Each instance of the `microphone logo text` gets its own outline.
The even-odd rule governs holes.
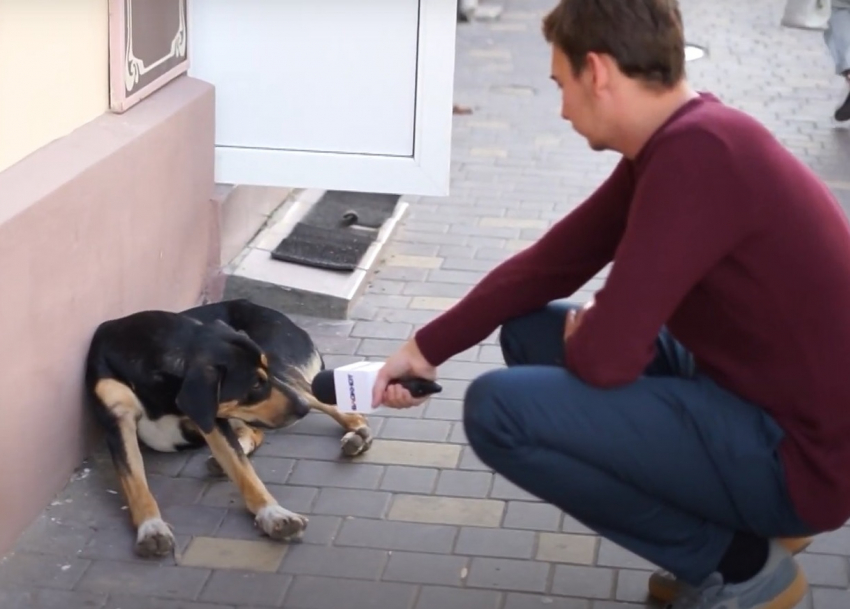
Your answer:
[[[354,384],[354,379],[352,374],[347,374],[347,378],[349,391],[349,395],[351,403],[352,410],[357,411],[357,403]]]

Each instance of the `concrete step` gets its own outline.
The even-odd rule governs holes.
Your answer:
[[[288,313],[335,319],[346,319],[371,277],[391,237],[410,205],[402,196],[397,204],[393,214],[383,225],[374,241],[354,272],[341,272],[315,268],[272,259],[270,253],[324,194],[324,190],[309,189],[295,193],[271,215],[269,220],[248,244],[224,269],[225,277],[224,298],[246,298],[263,305]]]

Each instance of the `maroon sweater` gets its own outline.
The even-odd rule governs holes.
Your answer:
[[[663,324],[695,356],[699,369],[722,386],[765,408],[787,432],[780,449],[792,498],[800,516],[819,530],[837,528],[850,517],[850,231],[847,220],[826,186],[755,120],[705,94],[682,107],[656,132],[634,161],[623,159],[595,193],[555,225],[538,242],[496,267],[455,306],[418,331],[415,338],[424,356],[435,366],[482,341],[508,319],[535,311],[552,300],[569,297],[609,262],[614,261],[606,282],[565,351],[566,367],[584,381],[598,387],[614,387],[636,380],[654,356],[654,340]]]

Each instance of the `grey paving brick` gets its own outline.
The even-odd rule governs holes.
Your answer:
[[[215,534],[218,537],[252,540],[268,538],[254,524],[253,518],[241,510],[230,510]],[[342,522],[342,517],[309,514],[309,523],[300,542],[321,545],[328,545],[332,542]]]
[[[606,539],[602,539],[599,545],[597,561],[597,565],[612,567],[651,570],[657,569],[657,566],[616,544]]]
[[[646,571],[626,569],[620,569],[617,574],[615,598],[619,601],[638,603],[646,602],[649,597],[648,592],[648,581],[649,575]]]
[[[591,534],[594,532],[568,514],[564,514],[561,526],[561,531],[566,533],[587,534]]]
[[[454,553],[475,556],[510,558],[521,558],[532,559],[536,544],[536,534],[532,531],[508,530],[488,528],[470,527],[462,527],[456,541]]]
[[[447,442],[461,444],[467,445],[469,442],[462,422],[459,422],[452,425],[452,429]]]
[[[381,430],[379,437],[396,440],[413,440],[433,442],[441,442],[446,440],[451,430],[451,424],[447,421],[395,418],[386,421]]]
[[[449,554],[452,549],[457,533],[457,528],[452,526],[413,523],[356,518],[347,518],[335,540],[337,546],[354,546],[393,550]]]
[[[257,573],[242,571],[218,571],[213,573],[200,596],[200,600],[219,603],[230,604],[239,607],[249,606],[278,607],[282,601],[292,580],[290,576],[268,573]]]
[[[814,588],[812,591],[812,609],[845,609],[850,606],[850,590],[846,590],[827,588]]]
[[[563,598],[524,593],[508,593],[505,602],[503,609],[589,609],[591,603],[587,600],[572,598]]]
[[[508,501],[503,526],[510,528],[527,529],[545,531],[557,531],[559,528],[562,512],[551,504],[540,502]]]
[[[382,576],[383,581],[394,581],[412,583],[446,585],[460,585],[467,573],[468,558],[459,556],[444,556],[446,555],[393,551]]]
[[[491,363],[504,365],[504,358],[500,347],[496,346],[482,346],[479,352],[478,361],[485,363]]]
[[[496,500],[431,496],[403,495],[395,495],[389,514],[388,519],[401,521],[464,526],[497,527],[504,513],[504,503]]]
[[[424,467],[452,468],[457,466],[461,452],[461,446],[433,442],[415,441],[405,441],[383,439],[379,442],[373,443],[372,448],[364,454],[358,458],[362,461],[390,465],[412,465]],[[408,409],[412,411],[416,409]]]
[[[384,476],[380,484],[380,489],[389,491],[405,493],[432,493],[439,473],[438,469],[419,467],[391,465],[386,468]]]
[[[559,595],[593,599],[607,599],[612,597],[614,590],[615,571],[611,569],[585,566],[561,565],[556,565],[551,590],[552,594]]]
[[[384,294],[397,295],[401,294],[405,286],[404,282],[373,278],[366,286],[365,293],[374,294]]]
[[[441,399],[450,400],[455,400],[459,401],[464,399],[466,391],[469,385],[469,380],[464,380],[441,378],[440,383],[444,390],[439,394]]]
[[[490,468],[481,461],[470,446],[465,446],[462,451],[462,455],[458,467],[459,469],[463,469],[485,471],[491,471]]]
[[[58,556],[72,556],[83,550],[95,532],[90,527],[72,526],[61,523],[46,517],[42,516],[22,534],[18,541],[17,550],[27,553],[46,554]]]
[[[818,553],[844,555],[848,555],[850,547],[850,526],[844,526],[834,531],[816,536],[811,545],[809,546],[808,551],[814,553]]]
[[[217,530],[227,513],[225,508],[200,505],[179,505],[169,506],[161,510],[163,519],[171,525],[177,533],[188,535],[211,535]],[[96,539],[104,531],[100,531],[95,535]]]
[[[263,444],[258,451],[255,457],[283,457],[295,459],[302,459],[306,458],[313,459],[336,460],[340,455],[339,439],[342,434],[335,436],[310,436],[294,434],[286,434],[277,436]],[[336,367],[337,363],[331,363],[330,358],[325,358],[329,368]],[[361,360],[354,358],[345,362]]]
[[[427,280],[428,269],[418,268],[392,267],[384,266],[376,270],[376,275],[385,280],[390,280],[406,282],[421,282]],[[395,244],[401,246],[410,244],[396,241]],[[427,245],[423,243],[418,243],[414,245],[421,246]]]
[[[423,414],[424,418],[431,419],[439,419],[455,421],[460,421],[463,416],[463,402],[460,400],[451,400],[447,399],[431,398],[425,407],[425,410]]]
[[[479,587],[491,589],[533,592],[545,592],[547,588],[551,566],[546,563],[511,559],[476,557],[472,559],[467,585],[471,587]]]
[[[165,599],[148,595],[144,596],[110,595],[105,605],[102,609],[254,609],[246,606],[238,606],[207,602],[196,602],[181,600]],[[74,607],[69,607],[66,609],[77,609]]]
[[[93,593],[33,588],[14,589],[5,587],[0,590],[0,606],[4,609],[101,609],[104,605],[107,598],[105,594],[97,594]]]
[[[405,341],[401,340],[377,339],[366,338],[362,340],[357,350],[357,354],[364,357],[387,357],[391,355],[400,348],[402,347]]]
[[[324,461],[302,460],[297,463],[289,479],[289,484],[295,484],[311,486],[376,489],[385,469],[381,466],[341,460],[337,461]]]
[[[401,323],[362,321],[358,321],[352,329],[351,335],[355,337],[368,338],[397,339],[405,339],[409,338],[413,330],[413,326],[408,323]],[[374,301],[375,297],[369,300]]]
[[[498,609],[501,602],[502,594],[494,591],[456,588],[441,586],[427,586],[422,587],[414,609]]]
[[[356,353],[361,342],[360,338],[347,336],[339,337],[317,337],[315,340],[317,346],[323,354],[352,355]]]
[[[493,475],[489,472],[461,471],[457,470],[444,470],[440,473],[435,494],[446,496],[469,497],[476,497],[483,498],[488,496],[492,482]]]
[[[514,500],[529,502],[539,502],[540,499],[517,486],[500,474],[495,474],[492,488],[490,493],[490,497],[495,499]]]
[[[437,310],[415,309],[378,309],[375,317],[378,321],[396,323],[400,322],[414,324],[418,326],[426,324],[438,316],[442,312]]]
[[[592,609],[656,609],[657,603],[650,602],[637,604],[638,603],[628,603],[615,600],[594,600],[592,603]]]
[[[598,544],[598,537],[594,535],[583,535],[540,532],[538,536],[537,552],[535,558],[540,561],[563,563],[584,564],[590,565],[594,563]]]
[[[346,580],[330,577],[297,576],[293,582],[282,606],[288,609],[326,609],[338,607],[356,607],[360,609],[383,609],[387,607],[402,609],[411,606],[417,589],[416,585],[390,582]]]
[[[796,558],[803,569],[811,585],[840,587],[847,588],[850,583],[848,576],[848,559],[844,556],[823,555],[804,553]]]
[[[143,596],[154,594],[159,597],[192,600],[196,598],[210,575],[209,570],[196,568],[139,564],[134,564],[129,568],[127,563],[119,561],[98,561],[93,563],[76,586],[79,591]]]
[[[179,562],[181,567],[191,567],[214,570],[221,569],[271,573],[278,569],[289,545],[265,538],[250,540],[196,536],[192,538],[188,546],[181,554]]]
[[[453,361],[451,360],[440,367],[440,379],[456,379],[466,381],[470,381],[487,372],[496,369],[504,367],[503,365],[496,365],[484,363]]]
[[[152,450],[144,449],[143,457],[146,473],[149,475],[158,475],[171,477],[177,476],[182,468],[191,456],[191,453],[160,453]]]
[[[385,515],[390,503],[392,495],[388,492],[330,488],[324,488],[320,491],[312,511],[313,513],[348,517],[353,516],[380,518]]]
[[[130,530],[119,530],[107,528],[96,532],[85,547],[75,555],[79,558],[98,560],[117,560],[133,562],[143,564],[147,560],[137,557],[134,552],[135,534]],[[181,551],[186,547],[191,537],[178,528],[174,530],[176,548]],[[159,560],[159,564],[168,565],[176,564],[174,556],[165,556]]]
[[[62,589],[72,589],[90,565],[90,561],[71,557],[61,557],[49,555],[25,553],[19,553],[0,563],[0,589],[14,586],[21,587],[38,587]]]
[[[343,578],[377,580],[385,566],[389,553],[382,550],[358,548],[309,545],[296,544],[290,547],[279,569],[280,573],[290,575],[312,575]]]
[[[312,435],[324,436],[332,438],[338,441],[343,432],[339,424],[323,413],[313,411],[295,425],[288,428],[285,433],[289,434]],[[381,419],[370,419],[369,424],[373,431],[377,430],[381,423]],[[255,455],[253,459],[259,458]],[[266,480],[267,483],[272,481]]]
[[[206,489],[206,481],[187,478],[178,478],[162,476],[146,476],[152,493],[160,505],[161,509],[173,505],[190,505],[196,502]]]
[[[281,505],[295,512],[308,512],[317,497],[318,489],[301,486],[279,485],[267,484],[268,491],[278,500]],[[223,481],[211,485],[199,502],[204,505],[229,508],[239,511],[245,510],[246,517],[250,517],[245,509],[245,502],[238,489],[228,481]]]

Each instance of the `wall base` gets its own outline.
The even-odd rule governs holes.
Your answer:
[[[212,85],[183,76],[121,116],[107,113],[34,153],[0,173],[0,277],[4,277],[3,314],[0,318],[0,369],[0,394],[4,395],[0,438],[0,554],[7,552],[18,535],[66,483],[83,456],[91,452],[92,423],[82,401],[83,364],[92,332],[100,322],[146,308],[176,310],[192,306],[204,297],[210,273],[218,266],[219,254],[215,206],[212,202],[214,183],[214,91]]]

